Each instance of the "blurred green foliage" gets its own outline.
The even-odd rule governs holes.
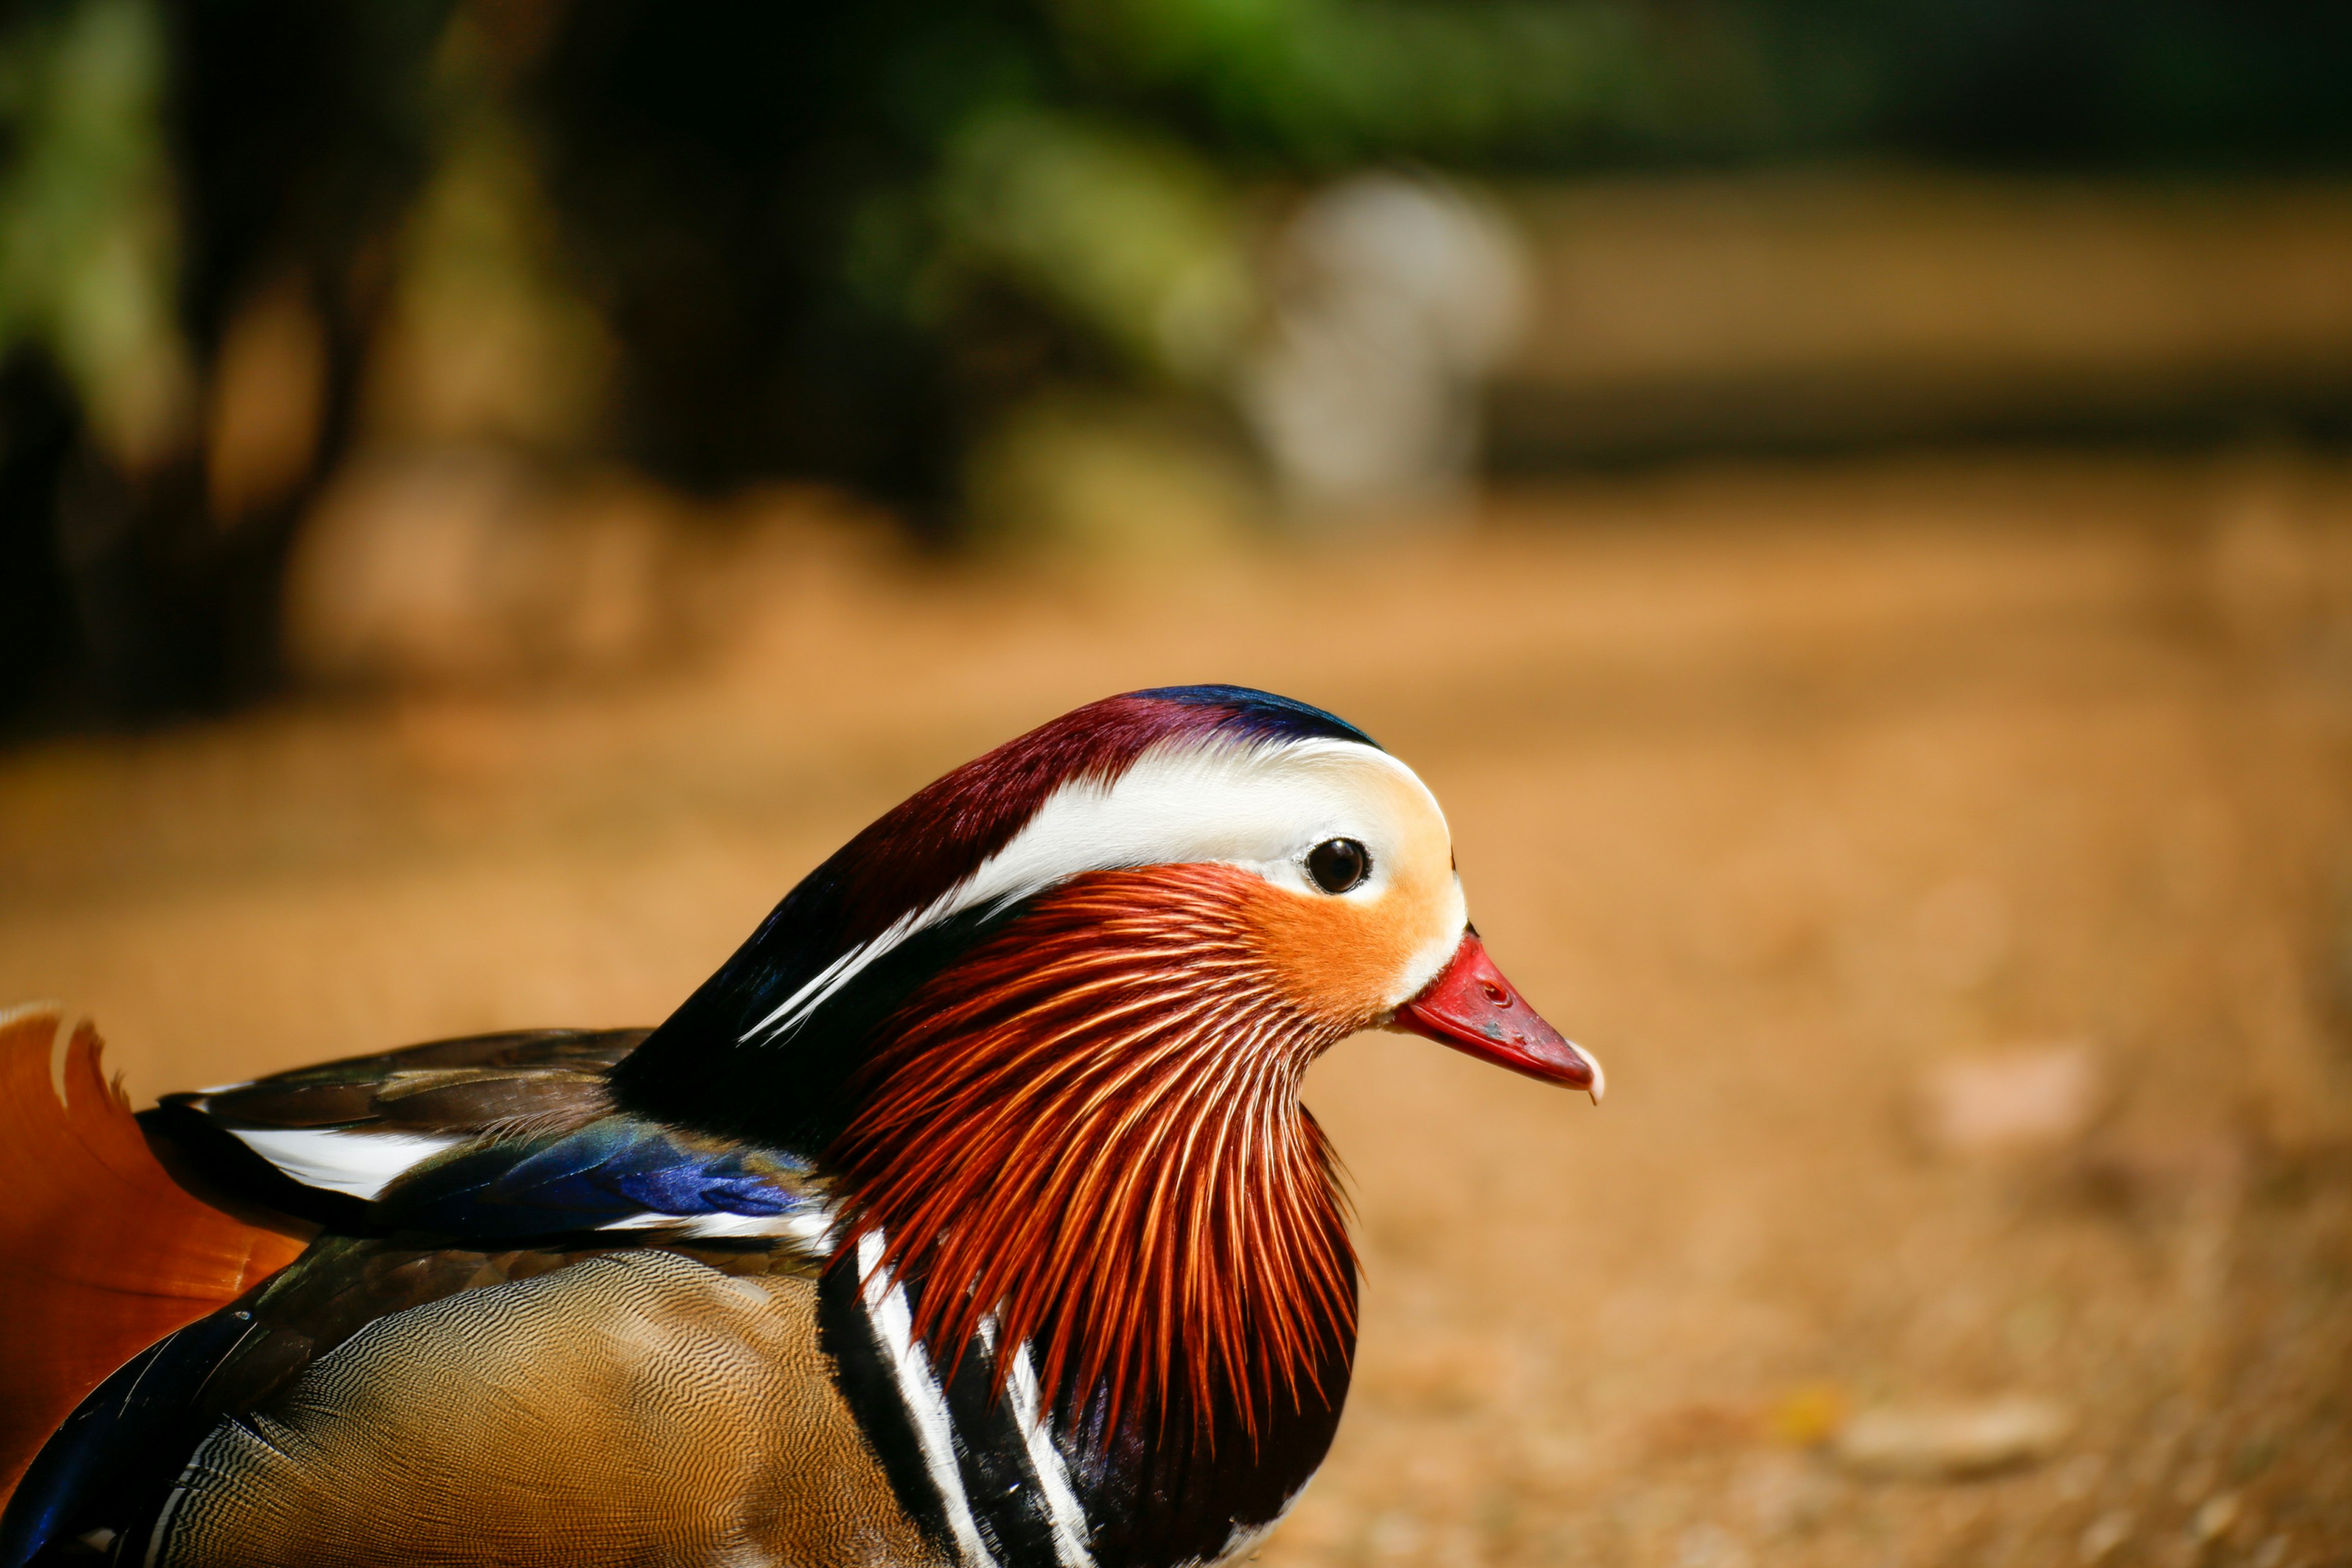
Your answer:
[[[340,6],[302,0],[16,0],[0,13],[0,713],[40,699],[121,710],[230,699],[269,680],[274,574],[303,510],[355,442],[464,433],[620,459],[690,487],[777,474],[833,479],[887,495],[919,520],[950,511],[965,466],[1023,408],[1067,408],[1072,387],[1184,402],[1202,419],[1229,417],[1232,363],[1259,309],[1252,250],[1268,213],[1313,183],[1370,165],[1416,164],[1509,177],[1860,157],[2122,171],[2341,169],[2352,157],[2352,8],[2271,0],[877,0],[861,6],[786,5],[769,0],[424,0]],[[319,406],[289,486],[227,517],[218,474],[237,322],[266,297],[319,346]]]
[[[12,154],[0,180],[0,353],[45,352],[68,378],[100,443],[113,455],[134,464],[159,457],[187,413],[187,369],[174,300],[179,239],[163,117],[164,42],[160,18],[142,0],[95,0],[79,7],[20,19],[0,56],[0,121]]]
[[[1257,206],[1305,184],[1381,162],[1515,175],[1885,155],[2080,167],[2284,167],[2342,163],[2352,151],[2352,110],[2331,72],[2352,64],[2352,15],[2280,4],[1983,0],[897,0],[848,11],[705,5],[685,10],[614,0],[563,14],[530,92],[575,249],[626,342],[622,438],[656,468],[714,481],[760,464],[841,475],[909,498],[945,499],[958,452],[1005,402],[1078,376],[1197,383],[1213,375],[1252,303],[1240,252]]]

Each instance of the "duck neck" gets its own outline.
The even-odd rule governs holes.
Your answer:
[[[1056,891],[938,977],[898,1016],[864,1076],[859,1108],[824,1159],[845,1196],[845,1253],[875,1236],[886,1270],[920,1284],[913,1327],[949,1378],[985,1336],[1031,1353],[1045,1400],[1063,1429],[1114,1449],[1130,1429],[1197,1446],[1258,1442],[1281,1412],[1336,1407],[1353,1343],[1355,1272],[1328,1147],[1297,1096],[1302,1072],[1338,1033],[1302,1014],[1255,965],[1222,867],[1095,873]]]

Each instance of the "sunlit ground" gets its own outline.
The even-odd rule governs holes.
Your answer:
[[[943,767],[1086,698],[1150,683],[1234,679],[1308,698],[1356,720],[1423,773],[1450,813],[1475,918],[1503,967],[1611,1072],[1602,1109],[1407,1038],[1351,1040],[1316,1070],[1308,1094],[1354,1173],[1368,1283],[1358,1389],[1331,1465],[1264,1554],[1268,1563],[1588,1564],[2336,1563],[2352,1550],[2352,1134],[2344,1011],[2352,946],[2352,469],[2262,453],[2190,460],[1924,459],[1711,470],[1507,494],[1473,531],[1114,579],[1018,580],[905,562],[853,543],[791,554],[699,664],[601,688],[310,704],[149,738],[60,742],[0,757],[0,1001],[54,996],[95,1015],[138,1094],[492,1026],[656,1021],[817,858]],[[1990,1053],[2066,1053],[2090,1087],[2004,1150],[1936,1137],[1937,1068]],[[1935,1408],[2037,1400],[2042,1425],[1989,1476],[1935,1432]],[[1855,1435],[1894,1418],[1894,1458]]]

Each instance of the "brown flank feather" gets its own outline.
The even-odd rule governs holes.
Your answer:
[[[876,1226],[887,1239],[882,1267],[924,1281],[915,1327],[950,1374],[992,1311],[998,1343],[1034,1343],[1048,1399],[1064,1390],[1080,1408],[1101,1388],[1104,1436],[1139,1410],[1164,1423],[1181,1401],[1202,1432],[1222,1405],[1254,1440],[1277,1391],[1295,1401],[1353,1346],[1352,1260],[1328,1145],[1296,1096],[1306,1066],[1361,1021],[1323,1018],[1302,1008],[1264,961],[1264,900],[1286,897],[1244,870],[1211,865],[1095,872],[1070,881],[933,981],[888,1026],[862,1110],[831,1152],[853,1213],[843,1254]]]
[[[110,1085],[100,1066],[100,1040],[88,1022],[78,1023],[58,1054],[61,1016],[52,1008],[28,1007],[0,1014],[0,1502],[5,1502],[46,1438],[107,1375],[152,1342],[236,1299],[300,1253],[301,1241],[243,1223],[195,1199],[179,1186],[152,1155],[117,1082]]]

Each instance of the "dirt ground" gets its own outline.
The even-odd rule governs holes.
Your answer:
[[[1353,1172],[1368,1280],[1359,1386],[1330,1465],[1263,1556],[1272,1565],[2194,1563],[2318,1568],[2352,1552],[2352,468],[2259,451],[2188,459],[1924,458],[1661,473],[1504,495],[1476,528],[1433,539],[1299,550],[1115,581],[959,572],[814,538],[776,563],[744,626],[696,666],[595,688],[307,703],[158,736],[47,742],[0,757],[0,1001],[57,996],[96,1016],[139,1094],[452,1033],[520,1025],[654,1022],[714,966],[799,874],[883,806],[945,767],[1080,700],[1150,683],[1235,679],[1308,698],[1356,720],[1423,772],[1451,815],[1475,916],[1503,967],[1611,1072],[1602,1108],[1404,1037],[1351,1040],[1315,1069],[1308,1094]],[[1940,1066],[1992,1053],[2068,1050],[2091,1084],[2081,1115],[2002,1152],[1935,1142],[1927,1089]],[[1857,1432],[1925,1409],[2009,1397],[2040,1401],[2042,1434],[1987,1476],[1930,1442],[1906,1476],[1874,1473]]]

